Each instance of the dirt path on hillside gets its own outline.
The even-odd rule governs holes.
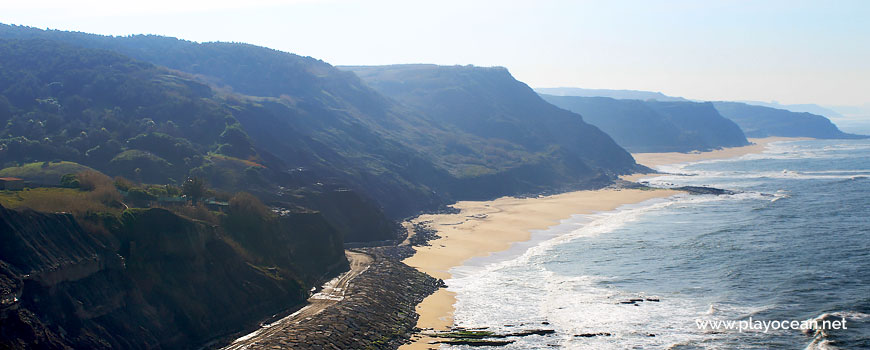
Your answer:
[[[370,255],[351,251],[346,251],[346,255],[350,264],[350,270],[323,285],[322,290],[309,298],[307,305],[290,315],[270,324],[265,325],[261,328],[249,334],[236,339],[229,345],[222,349],[227,350],[255,349],[260,341],[265,341],[306,320],[341,301],[354,278],[367,270],[374,260]]]

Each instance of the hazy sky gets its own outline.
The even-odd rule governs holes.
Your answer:
[[[576,87],[649,90],[698,99],[754,100],[837,105],[857,105],[870,102],[870,1],[546,1],[410,1],[271,0],[145,1],[80,1],[0,0],[0,19],[2,23],[115,35],[147,33],[171,36],[197,41],[234,41],[250,43],[319,58],[336,65],[410,63],[465,64],[506,67],[520,80],[534,87],[572,86]]]

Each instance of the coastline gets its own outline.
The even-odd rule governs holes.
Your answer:
[[[654,153],[631,153],[637,163],[653,169],[663,165],[676,164],[690,162],[696,162],[706,160],[734,158],[749,154],[763,153],[769,143],[781,141],[789,141],[808,140],[812,138],[775,137],[768,137],[764,138],[750,138],[748,139],[752,144],[746,146],[738,147],[726,148],[705,152],[682,153],[676,152]],[[621,177],[621,178],[628,181],[633,181],[648,174],[633,174]]]
[[[502,197],[491,201],[461,201],[452,206],[460,211],[454,214],[425,214],[412,219],[410,223],[425,223],[441,237],[430,241],[428,246],[413,247],[416,254],[402,261],[406,264],[439,279],[448,280],[451,276],[449,269],[462,265],[471,258],[488,256],[494,253],[509,249],[513,243],[531,240],[531,231],[546,229],[574,215],[614,210],[623,205],[637,203],[656,198],[668,197],[681,192],[672,190],[602,189],[571,192],[548,196],[529,198]],[[746,146],[722,149],[708,152],[686,153],[645,153],[633,154],[638,163],[654,169],[663,165],[715,159],[725,159],[763,152],[770,142],[801,140],[802,138],[770,137],[750,140],[753,144]],[[420,316],[416,326],[421,329],[448,330],[453,324],[455,293],[441,288],[417,305],[416,310]],[[438,348],[437,344],[428,344],[434,339],[418,333],[411,338],[411,343],[403,345],[400,349],[409,350]],[[651,174],[633,174],[621,178],[630,182]]]

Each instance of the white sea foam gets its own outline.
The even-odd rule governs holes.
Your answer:
[[[580,271],[572,275],[563,275],[547,268],[552,265],[577,259],[577,253],[566,250],[572,241],[605,235],[660,211],[719,201],[776,201],[789,197],[788,191],[778,190],[772,193],[749,191],[720,196],[700,196],[680,195],[622,207],[615,211],[586,215],[576,215],[549,229],[534,232],[532,242],[516,245],[511,251],[483,259],[472,259],[471,263],[451,270],[454,278],[447,281],[450,290],[457,293],[455,322],[464,327],[490,327],[504,331],[534,328],[553,328],[558,332],[551,336],[522,338],[504,349],[550,349],[701,348],[725,348],[735,335],[728,332],[701,331],[695,327],[695,319],[739,319],[769,312],[772,306],[752,307],[729,304],[715,304],[695,298],[673,294],[662,297],[615,288],[610,282],[619,276],[585,275]],[[693,162],[658,168],[663,171],[682,175],[653,175],[644,180],[656,186],[695,184],[731,189],[748,188],[769,178],[784,179],[851,179],[870,175],[867,169],[816,170],[782,169],[760,172],[729,170],[702,171],[695,168]],[[702,161],[708,163],[768,159],[829,158],[832,152],[856,149],[860,146],[835,145],[813,150],[794,142],[770,143],[765,153],[743,156],[736,159]],[[827,339],[818,338],[807,349],[828,349],[832,346]],[[635,298],[658,298],[661,302],[640,302],[636,306],[619,302]],[[609,336],[574,337],[578,335],[609,332]],[[866,314],[854,313],[844,317],[865,318]]]
[[[856,152],[836,155],[845,151],[870,150],[870,145],[864,144],[837,144],[826,146],[821,148],[813,147],[809,147],[800,143],[800,141],[780,141],[767,144],[765,150],[760,153],[752,153],[736,157],[719,159],[713,159],[672,164],[662,165],[655,167],[659,171],[667,173],[685,173],[684,169],[688,166],[701,164],[724,163],[737,162],[749,160],[804,159],[827,159],[850,158],[857,157]]]
[[[611,232],[646,215],[671,206],[695,205],[706,202],[762,198],[758,193],[743,193],[730,196],[702,196],[680,195],[623,207],[614,211],[574,217],[547,231],[561,233],[531,247],[508,260],[492,261],[485,265],[475,264],[454,268],[450,271],[455,277],[447,281],[448,289],[457,293],[455,320],[458,325],[468,327],[492,327],[505,331],[513,329],[541,328],[544,321],[558,332],[543,343],[524,340],[505,349],[544,348],[553,345],[563,348],[621,349],[634,346],[645,347],[665,347],[679,343],[700,341],[711,337],[692,328],[694,320],[705,312],[709,306],[676,298],[658,302],[648,302],[635,306],[618,303],[632,298],[657,296],[626,292],[602,286],[606,276],[563,276],[546,269],[545,263],[563,259],[571,259],[572,255],[558,249],[563,245],[577,239],[593,237]],[[610,333],[610,336],[575,337],[574,334]]]

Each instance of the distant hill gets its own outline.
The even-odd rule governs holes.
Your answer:
[[[734,101],[752,105],[761,106],[785,110],[793,112],[802,113],[804,112],[823,116],[830,119],[841,118],[843,117],[843,115],[832,109],[815,104],[781,104],[777,102],[746,101],[745,101]]]
[[[785,105],[774,102],[770,103],[751,101],[740,101],[749,104],[788,110],[794,112],[806,112],[823,116],[830,120],[841,130],[847,133],[852,133],[870,135],[870,104],[855,106],[821,106],[814,104],[807,104]]]
[[[491,124],[468,125],[431,117],[440,111],[423,111],[410,104],[397,103],[361,81],[354,73],[339,70],[322,61],[252,45],[231,43],[199,43],[158,36],[113,37],[61,31],[45,31],[34,28],[0,25],[0,38],[38,38],[58,41],[75,46],[108,50],[145,62],[183,72],[183,78],[202,87],[198,89],[216,96],[219,105],[226,107],[247,137],[260,160],[271,163],[267,168],[284,170],[288,189],[302,185],[315,192],[350,189],[372,199],[389,217],[399,218],[461,199],[493,197],[599,184],[620,173],[630,172],[636,166],[630,156],[605,135],[581,123],[566,129],[578,132],[572,134],[555,125],[559,118],[568,124],[576,119],[575,115],[562,111],[540,100],[531,89],[515,80],[506,72],[478,76],[465,82],[469,86],[486,83],[487,89],[469,90],[449,81],[462,103],[451,107],[456,114],[490,119]],[[530,119],[539,113],[553,116],[548,135],[541,127],[524,130]],[[143,153],[129,153],[118,159],[119,165],[132,156],[151,161],[159,168],[163,163]],[[520,99],[531,103],[518,117],[510,112]],[[493,125],[502,134],[490,135],[473,128]],[[201,150],[213,151],[216,144],[203,143]],[[223,128],[225,123],[208,123]],[[558,134],[558,141],[546,140]],[[556,169],[552,176],[544,169]]]
[[[42,183],[57,184],[60,171],[77,172],[55,160],[75,162],[111,175],[148,183],[179,184],[189,176],[203,177],[211,187],[230,192],[246,191],[258,194],[266,200],[283,206],[303,206],[320,210],[351,241],[388,239],[394,236],[394,228],[376,204],[351,192],[341,192],[342,201],[325,201],[336,189],[323,177],[311,179],[307,173],[289,171],[288,165],[253,142],[242,122],[253,116],[266,117],[263,104],[236,98],[225,99],[219,96],[208,86],[189,75],[132,59],[110,51],[77,47],[57,41],[36,39],[20,40],[0,40],[0,59],[5,67],[0,74],[0,161],[4,172]],[[284,138],[302,145],[313,142],[297,131],[284,129]],[[321,186],[314,185],[316,181],[327,182]]]
[[[633,152],[685,152],[697,150],[704,151],[724,147],[747,146],[748,142],[739,127],[731,121],[721,116],[710,103],[703,103],[676,101],[664,102],[656,101],[624,100],[601,97],[556,96],[541,94],[545,100],[557,106],[580,114],[587,122],[600,128],[614,138],[618,144]]]
[[[724,116],[732,120],[740,126],[748,137],[765,137],[772,136],[795,137],[809,137],[825,139],[852,138],[861,138],[865,136],[844,133],[827,118],[823,116],[805,112],[800,113],[779,109],[736,102],[713,102],[717,110]]]
[[[548,104],[526,85],[514,79],[506,69],[499,67],[488,68],[468,66],[393,65],[369,67],[340,67],[354,72],[373,88],[410,108],[434,125],[438,125],[452,132],[445,141],[439,154],[462,181],[463,192],[484,194],[493,191],[493,186],[501,181],[507,186],[518,190],[531,191],[543,184],[580,184],[587,181],[633,171],[637,166],[629,154],[613,142],[611,138],[596,128],[587,124],[577,115]],[[463,139],[482,140],[478,145],[468,143]],[[463,160],[456,165],[453,160]]]
[[[665,95],[660,92],[653,92],[633,90],[590,89],[567,87],[561,87],[559,88],[535,88],[535,91],[542,94],[557,96],[603,97],[607,97],[617,99],[646,100],[671,101],[689,101],[681,97],[673,97]]]
[[[312,287],[347,267],[342,243],[398,239],[395,220],[462,199],[480,199],[605,186],[616,177],[643,168],[607,135],[578,116],[547,103],[501,68],[427,66],[383,71],[387,86],[393,73],[409,88],[408,95],[394,89],[374,89],[356,75],[315,59],[246,44],[193,42],[157,36],[113,37],[0,25],[0,163],[7,173],[54,181],[63,172],[90,168],[134,181],[106,179],[116,195],[122,183],[178,189],[190,177],[204,178],[209,188],[199,192],[230,193],[222,211],[181,203],[177,214],[162,208],[128,208],[134,190],[127,186],[128,197],[110,202],[117,213],[90,209],[79,216],[0,209],[0,289],[5,304],[0,343],[52,348],[195,348],[214,338],[234,333],[304,301]],[[81,193],[74,188],[44,188],[40,193]]]

